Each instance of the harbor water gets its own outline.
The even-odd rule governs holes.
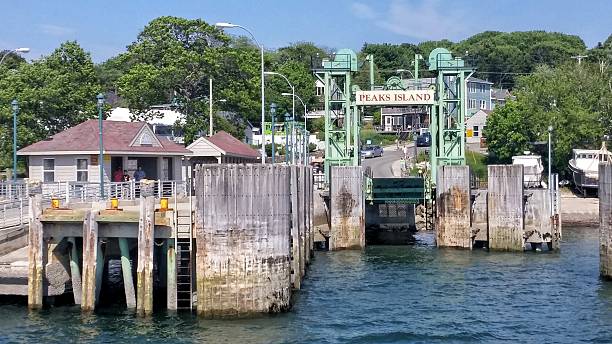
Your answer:
[[[76,306],[59,306],[39,312],[29,312],[23,304],[6,302],[0,306],[0,342],[65,343],[69,342],[236,343],[496,343],[612,343],[612,283],[600,280],[598,271],[599,253],[597,228],[564,228],[561,253],[542,252],[506,253],[434,248],[432,233],[418,234],[417,244],[409,246],[372,246],[363,251],[318,252],[296,297],[292,311],[288,313],[251,319],[229,320],[203,320],[191,315],[160,312],[150,318],[138,318],[129,312],[108,308],[89,315],[82,314]]]

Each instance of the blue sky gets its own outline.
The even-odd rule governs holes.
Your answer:
[[[606,0],[381,0],[314,0],[310,1],[234,0],[108,0],[100,1],[76,0],[2,0],[0,4],[2,24],[0,28],[0,50],[24,46],[33,49],[27,58],[36,58],[49,53],[64,40],[76,40],[91,53],[94,61],[100,62],[124,50],[136,37],[138,33],[151,19],[165,15],[204,19],[208,22],[228,21],[247,26],[267,48],[273,49],[298,41],[310,41],[332,48],[349,48],[358,49],[365,43],[417,43],[424,40],[448,38],[457,41],[484,30],[514,31],[519,30],[547,30],[579,35],[590,48],[612,33],[612,1]]]

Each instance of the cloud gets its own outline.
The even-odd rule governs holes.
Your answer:
[[[378,13],[377,13],[369,6],[365,4],[361,3],[355,3],[351,4],[351,12],[357,17],[363,19],[367,19],[371,20],[376,18],[378,17]]]
[[[411,37],[424,40],[453,39],[459,39],[465,36],[468,32],[469,18],[464,12],[449,9],[440,5],[438,0],[392,0],[388,7],[384,10],[382,15],[367,5],[360,3],[353,3],[351,9],[354,15],[359,18],[371,20],[376,26],[399,35]]]
[[[67,27],[49,24],[41,24],[39,26],[42,33],[51,36],[65,36],[73,34],[75,31],[74,29]]]

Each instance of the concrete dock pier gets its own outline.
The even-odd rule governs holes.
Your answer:
[[[331,214],[331,219],[329,245],[329,250],[352,249],[361,249],[365,247],[365,210],[364,181],[363,168],[360,166],[332,166],[331,171],[330,200]]]
[[[257,313],[274,313],[289,310],[294,290],[299,289],[312,256],[313,244],[313,195],[312,168],[304,166],[220,165],[201,165],[196,172],[194,197],[180,200],[157,199],[144,187],[138,199],[117,205],[113,202],[94,202],[89,204],[44,206],[40,194],[33,194],[29,199],[30,218],[27,247],[0,260],[0,294],[27,295],[30,309],[40,309],[49,303],[50,297],[71,294],[74,301],[85,312],[95,311],[100,305],[100,295],[105,286],[102,281],[106,263],[112,259],[120,262],[126,308],[142,316],[151,315],[154,309],[162,308],[155,295],[164,295],[166,310],[197,310],[200,315],[207,317],[242,316]],[[19,259],[26,253],[28,263],[18,267]]]

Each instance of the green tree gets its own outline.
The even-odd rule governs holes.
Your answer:
[[[585,63],[578,67],[574,61],[557,67],[540,66],[532,75],[519,78],[515,93],[516,101],[509,102],[506,106],[497,108],[487,120],[485,132],[490,153],[493,161],[509,163],[513,155],[520,154],[523,150],[531,149],[530,143],[547,140],[547,129],[550,124],[554,127],[553,140],[553,166],[556,171],[565,172],[571,155],[571,150],[575,148],[598,148],[605,133],[609,135],[612,128],[612,89],[609,85],[612,79],[610,72],[602,74],[595,64]]]
[[[255,121],[258,117],[260,72],[258,49],[249,42],[243,39],[232,40],[218,29],[199,19],[193,20],[175,17],[160,17],[150,22],[138,36],[137,40],[129,46],[122,62],[130,64],[126,72],[117,79],[119,95],[123,98],[138,119],[146,120],[156,114],[148,110],[152,105],[165,104],[172,104],[185,115],[185,121],[177,124],[183,127],[187,144],[195,139],[200,132],[206,132],[208,128],[208,109],[209,78],[213,78],[213,99],[226,99],[225,103],[214,103],[214,113],[221,109],[241,115],[237,118],[229,118],[217,116],[216,130],[228,130],[239,137],[243,136],[244,119]]]
[[[76,42],[65,42],[49,55],[31,63],[21,63],[18,67],[0,76],[0,159],[0,167],[10,166],[12,146],[12,111],[9,104],[14,98],[19,101],[20,110],[18,118],[18,146],[23,147],[91,118],[97,117],[96,95],[102,90],[98,85],[93,63],[89,54],[82,49]]]

